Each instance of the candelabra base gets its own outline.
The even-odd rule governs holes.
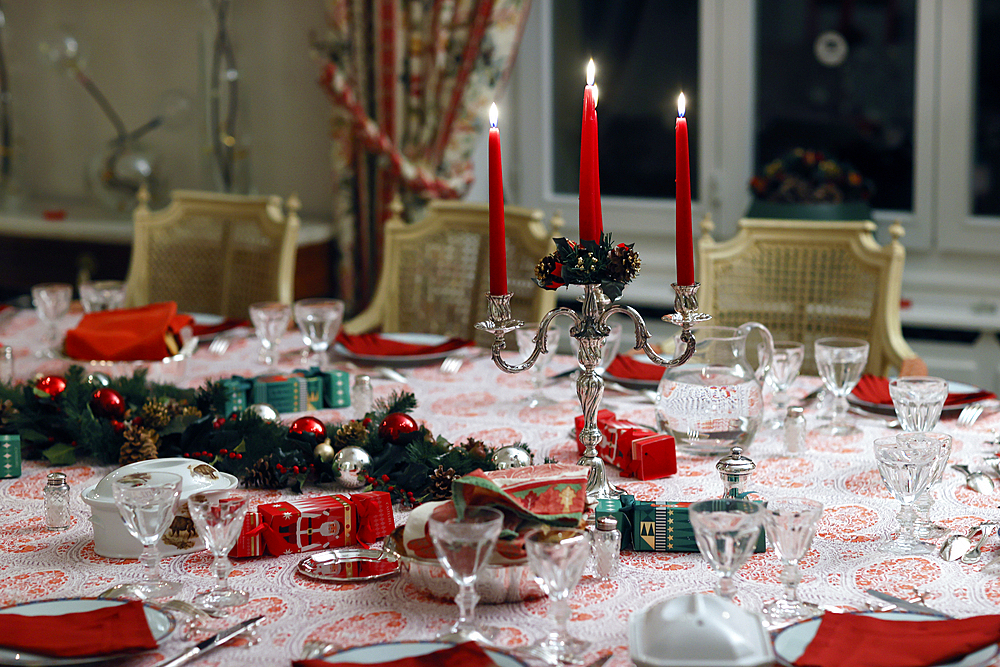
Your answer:
[[[619,498],[625,491],[614,485],[608,480],[605,463],[599,456],[587,456],[586,454],[577,461],[577,465],[588,467],[587,498],[587,505],[596,505],[598,500]]]

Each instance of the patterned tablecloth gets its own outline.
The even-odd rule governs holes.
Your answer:
[[[762,497],[809,496],[826,505],[812,549],[803,561],[802,596],[811,601],[841,607],[863,607],[868,587],[907,597],[915,586],[928,592],[936,608],[959,617],[994,612],[1000,600],[1000,579],[980,573],[981,566],[944,561],[937,556],[888,558],[879,549],[895,534],[898,505],[884,488],[874,463],[871,441],[891,432],[877,419],[860,419],[864,434],[853,438],[808,437],[808,452],[797,458],[780,458],[781,444],[775,433],[759,435],[747,453],[758,465],[750,486]],[[455,606],[418,593],[406,580],[397,578],[369,584],[331,585],[296,574],[301,555],[239,560],[231,576],[232,584],[249,592],[252,600],[237,616],[266,615],[259,633],[262,641],[253,647],[223,647],[198,662],[204,665],[281,665],[298,656],[306,640],[321,639],[342,647],[372,643],[429,639],[455,619]],[[21,477],[0,482],[0,606],[38,599],[95,595],[116,583],[139,578],[142,568],[138,561],[108,559],[95,555],[89,513],[78,493],[110,470],[82,462],[66,470],[72,490],[72,528],[62,533],[47,532],[43,526],[42,489],[47,469],[36,462],[27,462]],[[406,385],[374,377],[376,397],[404,388],[416,393],[415,419],[454,442],[473,436],[495,446],[526,441],[537,455],[574,462],[577,450],[568,433],[579,410],[572,384],[565,381],[546,388],[555,405],[531,409],[524,400],[532,388],[527,374],[504,375],[486,358],[478,358],[453,375],[442,374],[436,365],[405,369]],[[571,633],[594,642],[595,651],[615,650],[610,666],[630,664],[626,642],[629,614],[654,602],[684,594],[710,591],[717,578],[698,554],[624,552],[618,578],[605,584],[586,577],[572,595]],[[186,363],[154,367],[150,378],[185,386],[198,386],[210,378],[260,374],[267,369],[255,363],[256,342],[241,338],[220,358],[203,347]],[[712,459],[679,456],[679,472],[671,478],[653,481],[621,480],[612,469],[612,479],[641,500],[692,500],[719,496],[723,490]],[[961,474],[948,470],[932,510],[932,517],[957,532],[985,519],[1000,519],[1000,492],[981,496],[964,487]],[[480,606],[481,621],[502,628],[501,642],[510,646],[532,642],[548,631],[547,602],[539,600],[526,603]],[[16,374],[20,379],[64,371],[67,361],[38,361],[31,356],[42,331],[33,313],[24,311],[7,323],[0,335],[15,350]],[[780,594],[780,563],[773,551],[754,555],[739,574],[739,603],[753,611]],[[981,466],[991,428],[1000,427],[1000,414],[993,413],[966,429],[947,419],[938,429],[954,436],[953,461]],[[189,599],[212,583],[209,554],[202,552],[164,560],[164,577],[184,583],[182,598]],[[641,397],[608,391],[603,406],[634,422],[652,423],[653,407]],[[133,659],[129,664],[150,665],[187,645],[177,632],[153,654]],[[290,334],[283,343],[282,368],[299,367],[299,336]],[[795,383],[792,394],[802,396],[819,385],[817,378],[803,378]],[[349,410],[313,413],[324,421],[347,420]],[[569,369],[573,359],[557,356],[548,373]],[[254,502],[273,502],[282,495],[277,492],[254,492]],[[995,537],[986,545],[983,563],[999,548]],[[405,513],[396,509],[397,524],[405,520]],[[328,493],[333,490],[311,488],[306,493]]]

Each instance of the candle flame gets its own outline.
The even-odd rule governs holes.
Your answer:
[[[498,113],[498,109],[496,104],[492,103],[489,111],[489,115],[490,123],[491,127],[497,127]]]
[[[593,86],[593,96],[595,109],[598,103],[599,97],[599,89],[598,87],[595,83]]]
[[[595,81],[596,66],[592,58],[588,62],[586,74],[587,74],[587,85],[593,85]]]
[[[678,115],[682,118],[685,114],[686,106],[686,102],[684,94],[680,93],[678,100]]]

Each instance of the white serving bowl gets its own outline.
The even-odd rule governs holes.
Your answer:
[[[769,635],[756,615],[718,596],[693,594],[659,602],[632,614],[629,621],[629,655],[638,667],[753,667],[774,663],[774,655]]]
[[[187,509],[187,500],[193,494],[206,491],[232,489],[239,484],[235,476],[219,471],[203,461],[185,458],[166,458],[136,462],[114,470],[96,484],[83,490],[82,499],[91,509],[91,520],[94,530],[95,551],[99,555],[111,558],[136,558],[142,553],[142,546],[128,531],[114,502],[112,485],[114,480],[129,474],[154,471],[174,473],[182,477],[181,506],[173,522],[164,535],[159,545],[160,553],[166,556],[195,552],[206,548],[202,539],[196,535],[193,524]]]

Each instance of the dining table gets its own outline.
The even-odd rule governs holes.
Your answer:
[[[898,533],[899,502],[887,491],[876,466],[872,442],[896,432],[882,415],[850,415],[861,430],[854,436],[819,436],[816,403],[807,404],[805,451],[786,457],[781,430],[761,430],[743,453],[757,465],[747,485],[756,500],[807,496],[825,506],[811,547],[801,564],[800,597],[831,610],[863,610],[876,601],[864,591],[873,588],[905,599],[921,593],[929,606],[956,618],[996,613],[1000,598],[1000,577],[982,569],[1000,550],[996,536],[988,540],[978,563],[946,562],[935,552],[917,556],[889,556],[881,550]],[[253,640],[239,639],[199,658],[199,666],[290,665],[311,642],[325,642],[333,650],[372,644],[431,640],[456,620],[454,602],[433,597],[402,574],[372,582],[339,584],[304,576],[298,569],[303,553],[235,559],[229,582],[249,594],[250,602],[232,611],[234,621],[263,615]],[[85,459],[59,468],[28,459],[20,476],[0,481],[0,608],[42,599],[92,597],[121,582],[140,579],[143,567],[138,560],[105,558],[96,553],[89,509],[79,493],[114,469]],[[415,394],[417,404],[411,415],[435,435],[457,442],[476,437],[492,448],[525,442],[537,461],[576,462],[579,453],[572,431],[581,409],[571,378],[554,379],[542,389],[552,401],[531,407],[527,399],[534,389],[530,374],[505,374],[486,353],[466,360],[456,373],[442,373],[441,362],[396,365],[400,377],[389,379],[376,368],[353,363],[333,353],[329,363],[354,375],[369,374],[376,400],[404,390]],[[587,573],[572,592],[569,633],[592,643],[585,662],[610,651],[609,667],[630,665],[628,629],[630,615],[654,603],[687,594],[710,594],[718,577],[699,553],[622,551],[618,572],[608,581]],[[280,341],[277,367],[258,364],[258,345],[251,330],[233,339],[222,355],[203,344],[182,361],[107,364],[35,356],[44,327],[32,309],[8,313],[0,327],[0,341],[13,349],[16,382],[32,382],[40,376],[63,374],[72,363],[110,374],[129,374],[139,367],[149,368],[149,380],[196,388],[211,380],[287,371],[303,366],[303,341],[293,329]],[[661,479],[635,480],[608,466],[610,480],[638,500],[691,501],[722,497],[724,487],[716,466],[719,458],[677,453],[677,473]],[[931,519],[958,534],[983,521],[1000,521],[1000,491],[977,493],[966,486],[963,475],[949,469],[935,490]],[[538,597],[526,601],[478,606],[478,621],[499,628],[498,644],[510,650],[541,638],[551,629],[546,598]],[[996,456],[1000,412],[987,412],[970,426],[960,426],[952,412],[935,429],[954,437],[951,461],[996,474],[983,460]],[[737,575],[737,604],[755,612],[782,594],[781,562],[772,548],[753,554]],[[205,551],[164,558],[163,578],[183,584],[179,598],[187,601],[213,585],[212,557]],[[61,532],[46,530],[42,494],[48,472],[64,471],[71,488],[71,527]],[[646,392],[618,388],[605,391],[601,407],[637,424],[655,424],[654,406]],[[197,623],[174,632],[155,649],[115,664],[151,666],[181,652],[199,637]],[[802,376],[791,386],[790,399],[795,403],[821,386],[818,377]],[[270,503],[296,495],[290,490],[252,490],[251,505]],[[328,424],[356,417],[349,407],[308,412]],[[575,358],[557,354],[546,371],[552,377],[575,366]],[[304,486],[304,496],[354,492],[334,484]],[[405,523],[411,508],[395,505],[393,511],[396,525]],[[514,335],[508,335],[506,357],[519,359]],[[308,413],[287,413],[280,416],[286,424]],[[76,324],[72,314],[62,320],[63,330]]]

